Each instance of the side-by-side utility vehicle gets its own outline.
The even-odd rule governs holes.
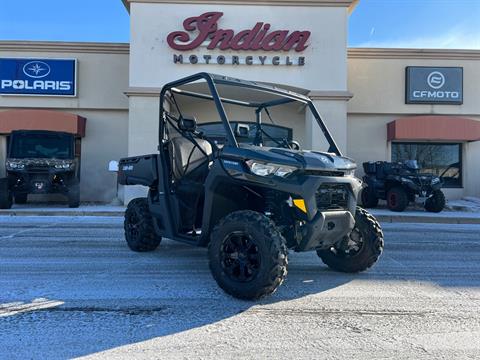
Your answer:
[[[221,288],[237,298],[256,299],[272,293],[282,284],[287,273],[288,249],[296,251],[315,251],[327,265],[338,271],[355,272],[366,270],[376,262],[383,249],[383,234],[380,226],[373,216],[357,206],[357,198],[363,183],[354,176],[355,164],[350,158],[343,157],[311,100],[304,95],[259,83],[205,73],[201,73],[164,85],[160,95],[159,153],[120,159],[118,177],[121,185],[143,185],[149,188],[148,197],[131,200],[126,208],[124,225],[127,244],[133,251],[150,251],[156,249],[163,237],[199,246],[208,246],[209,265],[213,276]],[[293,138],[292,130],[276,123],[292,121],[305,111],[310,113],[319,142],[326,145],[325,151],[303,150]]]
[[[79,182],[79,160],[75,155],[75,138],[73,134],[61,132],[38,130],[18,130],[12,132],[9,138],[6,163],[6,177],[0,180],[0,208],[5,209],[11,208],[13,201],[18,204],[25,204],[29,194],[43,194],[60,193],[67,197],[69,207],[78,207],[80,199]]]
[[[378,205],[379,199],[386,200],[388,208],[392,211],[400,212],[405,210],[410,202],[415,202],[417,197],[424,199],[424,209],[430,212],[441,212],[444,208],[446,204],[445,197],[441,189],[443,184],[441,178],[432,174],[425,173],[421,173],[417,160],[405,160],[407,161],[394,163],[382,161],[362,163],[365,173],[364,180],[366,187],[362,192],[361,198],[363,207],[373,208]]]

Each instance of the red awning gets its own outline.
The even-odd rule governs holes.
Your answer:
[[[64,112],[48,110],[9,110],[7,111],[0,111],[0,134],[8,134],[15,130],[45,130],[66,132],[81,137],[85,136],[86,120],[87,119],[78,115]]]
[[[480,121],[470,119],[461,117],[447,116],[435,116],[430,115],[426,116],[414,116],[401,118],[387,124],[387,131],[388,141],[397,140],[449,141],[475,141],[480,140]]]

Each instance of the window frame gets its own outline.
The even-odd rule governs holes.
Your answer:
[[[463,168],[463,144],[465,143],[459,142],[435,142],[423,141],[425,142],[419,141],[392,141],[390,148],[390,158],[393,163],[393,145],[396,144],[420,145],[459,145],[459,162],[460,170],[459,175],[458,184],[445,184],[441,187],[446,188],[455,188],[457,189],[464,188],[463,173],[464,169]]]

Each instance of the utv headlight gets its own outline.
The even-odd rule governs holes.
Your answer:
[[[74,168],[74,163],[66,162],[63,163],[55,164],[54,168],[55,167],[57,169],[64,169],[66,170]]]
[[[345,176],[354,176],[355,172],[355,169],[351,169],[353,170],[347,170],[344,172]]]
[[[431,181],[431,184],[434,185],[438,183],[440,183],[440,178],[436,177],[437,178],[433,178]]]
[[[247,160],[246,163],[252,173],[259,176],[266,176],[273,175],[281,177],[285,177],[294,172],[298,168],[290,166],[277,164],[257,162],[253,160]]]
[[[25,168],[25,165],[22,163],[17,162],[13,161],[7,161],[6,164],[7,170],[20,170]]]

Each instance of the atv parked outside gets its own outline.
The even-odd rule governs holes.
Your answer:
[[[11,208],[13,202],[20,204],[25,204],[29,194],[43,194],[60,193],[67,197],[69,207],[78,207],[80,201],[79,178],[79,161],[75,156],[75,135],[69,133],[39,130],[18,130],[11,133],[8,147],[6,163],[6,177],[0,180],[0,208],[5,209]]]
[[[345,272],[357,272],[366,270],[376,262],[383,250],[383,234],[379,224],[372,215],[357,206],[357,198],[363,183],[353,175],[356,165],[351,159],[343,157],[311,100],[304,95],[259,83],[205,73],[201,73],[164,85],[160,95],[159,153],[120,159],[118,180],[121,185],[143,185],[149,188],[148,197],[131,200],[126,208],[124,225],[126,241],[131,250],[139,252],[151,251],[157,248],[163,237],[198,246],[208,247],[209,267],[219,286],[230,295],[244,299],[257,299],[272,293],[281,285],[287,275],[288,251],[314,251],[332,269]],[[272,115],[285,106],[296,114],[300,108],[310,112],[327,147],[324,151],[302,150],[287,128],[276,125]],[[210,104],[220,121],[198,123],[191,112],[212,117],[212,112],[205,112],[204,103]],[[245,118],[230,121],[234,109]],[[267,118],[271,124],[263,124],[263,117]]]
[[[405,210],[409,203],[414,201],[417,196],[425,198],[424,209],[430,212],[441,212],[444,208],[446,203],[444,194],[441,190],[443,183],[439,177],[431,174],[426,174],[420,173],[420,169],[416,160],[408,160],[401,163],[394,163],[382,161],[363,163],[365,175],[363,179],[367,186],[363,189],[361,197],[363,206],[367,208],[373,208],[378,205],[379,199],[386,200],[388,208],[392,211],[400,212]]]

